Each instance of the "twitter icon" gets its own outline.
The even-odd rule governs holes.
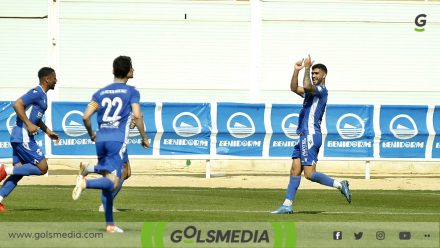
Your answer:
[[[359,233],[354,233],[355,240],[360,240],[362,238],[363,234],[363,232],[357,232]]]

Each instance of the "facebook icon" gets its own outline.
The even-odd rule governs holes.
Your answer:
[[[342,231],[334,231],[333,234],[333,239],[336,240],[341,240],[342,238]]]

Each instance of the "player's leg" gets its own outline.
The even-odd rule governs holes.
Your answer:
[[[87,179],[81,175],[78,175],[76,185],[72,193],[72,199],[77,200],[85,188],[100,189],[103,191],[103,195],[106,201],[105,210],[105,215],[107,226],[107,232],[122,232],[124,231],[114,225],[113,214],[112,207],[113,209],[113,191],[118,187],[121,176],[122,164],[122,157],[119,155],[123,144],[122,142],[96,142],[98,161],[97,170],[103,171],[103,177],[96,179]]]
[[[103,189],[103,198],[105,202],[104,208],[105,212],[106,223],[107,223],[106,231],[111,233],[118,232],[123,232],[123,230],[114,224],[113,215],[113,203],[114,197],[113,192],[115,191],[119,190],[122,185],[121,180],[122,182],[122,171],[124,155],[126,151],[126,144],[117,142],[107,142],[106,144],[108,147],[109,153],[106,161],[111,164],[111,166],[114,170],[112,174],[107,174],[106,176],[111,178],[114,184],[113,185],[114,187],[112,192],[104,191]],[[128,155],[125,157],[128,158]]]
[[[113,198],[114,200],[120,191],[124,182],[127,178],[131,176],[131,169],[128,157],[128,152],[126,148],[125,147],[125,151],[123,154],[123,160],[122,175],[117,188],[113,193]],[[99,206],[98,211],[100,212],[104,212],[104,207],[106,204],[106,199],[103,194],[101,197],[101,202],[103,203]],[[119,210],[114,207],[113,208],[113,212],[119,212]]]
[[[45,158],[38,145],[34,141],[29,143],[13,143],[11,144],[13,152],[12,157],[13,162],[13,166],[6,167],[2,167],[4,173],[9,176],[5,182],[0,190],[0,212],[7,210],[2,203],[3,199],[7,197],[15,188],[23,176],[34,175],[40,175],[47,173],[47,163]]]
[[[26,176],[33,175],[43,175],[47,172],[48,166],[45,158],[43,153],[38,145],[34,142],[27,143],[11,143],[13,149],[20,158],[21,161],[24,161],[21,166],[14,166],[4,167],[4,172],[8,175]]]
[[[316,171],[316,165],[318,161],[318,155],[320,147],[322,143],[322,135],[307,135],[307,142],[304,142],[301,148],[303,149],[304,153],[301,162],[303,166],[304,174],[305,178],[314,182],[316,182],[329,187],[333,187],[340,190],[341,192],[346,198],[349,203],[351,202],[351,195],[348,186],[349,186],[347,181],[340,182],[334,179],[323,173]]]
[[[116,171],[110,172],[105,172],[103,177],[96,179],[87,179],[84,177],[78,176],[76,185],[72,193],[72,198],[75,200],[79,199],[80,193],[87,188],[94,189],[102,189],[102,194],[105,199],[106,203],[105,208],[105,216],[107,226],[106,230],[109,232],[123,232],[123,230],[119,228],[114,225],[113,213],[111,210],[113,207],[113,197],[112,193],[119,183],[119,178]],[[111,209],[108,212],[106,209]]]
[[[113,182],[104,176],[102,178],[96,179],[86,180],[86,178],[83,174],[82,168],[80,165],[80,170],[76,180],[76,185],[72,193],[72,197],[74,200],[78,200],[83,190],[87,188],[104,189],[108,188],[112,189]],[[98,170],[103,176],[106,171],[114,171],[109,167],[107,165],[106,156],[108,155],[108,151],[106,147],[105,142],[96,142],[95,145],[98,158],[98,164],[94,169]],[[87,187],[87,182],[91,182],[89,187]]]
[[[80,166],[79,175],[86,177],[88,174],[92,173],[96,173],[100,174],[99,173],[95,168],[95,165],[90,164],[87,162],[80,162]]]
[[[21,180],[23,176],[11,175],[5,181],[0,189],[0,212],[4,212],[7,211],[7,210],[3,204],[3,200],[14,190],[17,185],[17,183]],[[14,162],[15,161],[19,161],[18,156],[15,155],[15,152],[13,152],[13,161],[14,166],[21,166],[21,162]]]
[[[292,205],[296,195],[297,190],[300,184],[301,178],[302,168],[301,163],[299,158],[300,156],[300,148],[298,144],[294,146],[294,150],[292,154],[292,165],[290,171],[290,175],[289,182],[288,186],[286,190],[286,195],[284,203],[276,210],[270,213],[279,214],[288,214],[293,213],[293,209]]]

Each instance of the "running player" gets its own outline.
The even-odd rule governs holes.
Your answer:
[[[76,185],[72,193],[72,198],[75,200],[79,199],[82,191],[87,188],[101,189],[103,195],[106,200],[105,213],[106,225],[107,223],[106,231],[111,233],[118,232],[123,232],[123,230],[114,224],[113,213],[113,191],[117,189],[120,183],[123,163],[123,155],[126,149],[126,144],[132,115],[142,137],[142,146],[148,149],[149,145],[145,131],[139,103],[140,99],[140,95],[138,91],[135,87],[127,85],[127,81],[133,77],[134,70],[132,66],[131,58],[126,56],[119,56],[114,60],[113,65],[114,82],[111,84],[99,90],[92,96],[92,100],[87,107],[83,116],[84,124],[92,141],[95,141],[98,160],[98,164],[95,169],[98,173],[104,176],[101,178],[88,180],[83,176],[81,170],[77,178]],[[92,129],[91,124],[91,117],[96,111],[99,130],[96,134]]]
[[[1,164],[0,171],[0,182],[9,175],[0,190],[0,212],[7,211],[2,203],[3,199],[7,197],[14,189],[23,176],[38,175],[42,175],[46,174],[48,167],[47,161],[43,152],[36,142],[34,137],[39,133],[39,128],[49,136],[53,140],[58,141],[58,135],[49,129],[42,120],[47,108],[47,92],[54,89],[57,81],[56,74],[52,68],[44,67],[38,71],[39,85],[30,90],[25,94],[14,102],[13,107],[17,116],[15,125],[12,130],[10,140],[13,152],[12,157],[13,166],[6,167]]]

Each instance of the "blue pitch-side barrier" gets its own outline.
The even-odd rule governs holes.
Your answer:
[[[151,147],[146,150],[140,146],[141,140],[137,129],[130,130],[128,149],[130,156],[152,158],[172,158],[217,159],[229,158],[272,159],[289,158],[298,138],[295,132],[301,105],[295,104],[258,104],[236,103],[174,103],[144,102],[141,106]],[[337,105],[329,104],[327,108],[322,126],[324,137],[320,155],[324,159],[374,160],[379,159],[413,159],[434,160],[440,158],[440,131],[440,106],[350,105]],[[41,134],[37,136],[37,141],[44,149],[47,157],[82,157],[95,156],[95,148],[88,136],[81,118],[87,102],[52,102],[51,111],[46,111],[46,119],[51,121],[48,125],[61,136],[59,144],[55,144]],[[0,158],[10,158],[12,153],[9,141],[9,133],[15,121],[15,114],[12,108],[12,102],[0,102]],[[95,129],[97,123],[93,120]]]

